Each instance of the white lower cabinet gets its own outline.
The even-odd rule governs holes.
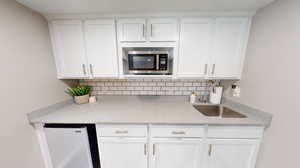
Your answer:
[[[130,138],[129,138],[106,138],[104,139],[100,139],[98,144],[99,146],[101,168],[147,168],[148,166],[147,142],[147,140]]]
[[[97,130],[99,150],[100,156],[101,168],[255,168],[256,161],[262,134],[263,127],[257,127],[207,126],[167,125],[150,125],[147,129],[147,125],[98,125]],[[123,135],[118,135],[122,131]]]
[[[207,162],[208,168],[254,168],[255,166],[256,159],[259,146],[259,140],[241,139],[209,139],[208,141],[209,147],[208,158]]]
[[[172,139],[168,139],[162,140],[154,139],[151,144],[152,149],[151,156],[150,167],[153,168],[197,168],[202,167],[202,159],[201,161],[203,151],[202,140],[200,139],[180,139],[174,138]]]

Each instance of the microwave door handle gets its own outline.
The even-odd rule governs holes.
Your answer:
[[[159,70],[159,60],[160,62],[159,58],[159,54],[157,54],[156,57],[156,70]]]

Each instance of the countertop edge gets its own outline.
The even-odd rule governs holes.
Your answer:
[[[227,98],[223,98],[223,102],[222,105],[224,105],[228,107],[250,116],[258,121],[256,124],[242,123],[205,123],[207,122],[199,123],[189,123],[181,122],[183,123],[177,122],[171,122],[173,123],[167,122],[162,123],[150,122],[140,122],[136,123],[128,122],[127,121],[115,123],[117,122],[99,122],[95,121],[91,122],[89,121],[83,122],[79,122],[85,124],[89,123],[92,124],[92,123],[99,124],[169,124],[180,125],[178,124],[185,125],[216,125],[237,126],[263,126],[267,128],[271,125],[271,123],[273,115],[269,113],[250,107]],[[39,118],[43,117],[50,114],[50,113],[54,113],[58,110],[69,105],[73,104],[73,101],[74,100],[70,99],[39,109],[31,112],[27,114],[27,118],[30,124],[33,124],[44,123],[43,121],[39,121]],[[46,122],[49,123],[58,123],[56,122]],[[71,124],[70,122],[66,122],[66,124]]]
[[[37,122],[31,122],[34,120],[47,115],[56,111],[57,110],[58,110],[63,107],[64,107],[73,103],[73,100],[72,99],[68,99],[68,100],[63,101],[47,106],[33,111],[29,113],[27,113],[27,118],[30,123],[39,123]]]
[[[244,104],[239,103],[231,99],[224,97],[223,100],[224,105],[234,110],[236,110],[247,115],[251,115],[251,116],[261,120],[265,123],[266,127],[270,127],[273,117],[273,115],[269,113],[263,111],[249,106]]]

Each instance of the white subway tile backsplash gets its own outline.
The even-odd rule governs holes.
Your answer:
[[[183,95],[189,95],[193,92],[190,91],[183,91]]]
[[[193,83],[184,83],[185,88],[186,87],[191,86],[193,86]]]
[[[174,86],[176,84],[172,82],[168,82],[167,81],[166,86]]]
[[[139,86],[139,83],[137,82],[132,82],[128,85],[131,86]]]
[[[139,86],[148,86],[148,83],[146,82],[141,82],[140,81]]]
[[[148,86],[156,86],[156,83],[154,82],[148,82]]]
[[[174,95],[174,91],[166,91],[166,95],[170,96]]]
[[[174,86],[183,86],[185,84],[182,82],[176,82],[175,81]]]
[[[193,86],[201,86],[203,84],[201,83],[195,82],[197,83],[195,83],[194,81]]]
[[[150,91],[154,89],[151,87],[144,87],[143,90],[147,90]]]
[[[178,95],[183,95],[183,92],[181,91],[174,91],[174,95],[180,96]]]
[[[131,95],[131,91],[122,91],[122,95]]]
[[[188,87],[187,91],[188,90],[191,91],[195,91],[196,89],[196,87]]]
[[[104,82],[96,82],[96,85],[99,86],[104,86]],[[87,82],[86,84],[88,84]]]
[[[159,86],[155,87],[152,87],[153,90],[158,91],[156,90],[161,90],[161,87],[157,87]]]
[[[134,88],[136,87],[129,86],[131,87],[126,87],[126,90],[136,90]]]
[[[134,87],[134,90],[143,90],[143,87],[139,87],[141,86],[137,87]]]
[[[165,82],[159,82],[158,81],[157,86],[166,86]]]
[[[113,86],[113,83],[111,82],[105,82],[105,86]]]
[[[190,95],[193,91],[199,95],[209,95],[210,85],[208,81],[201,80],[183,79],[100,79],[96,80],[80,80],[80,84],[89,85],[93,87],[91,94],[94,95],[170,95],[183,96]]]

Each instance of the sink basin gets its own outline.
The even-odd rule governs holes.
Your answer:
[[[233,110],[229,108],[217,105],[194,105],[194,108],[198,110],[201,113],[206,116],[211,117],[231,118],[247,118],[247,116]]]

